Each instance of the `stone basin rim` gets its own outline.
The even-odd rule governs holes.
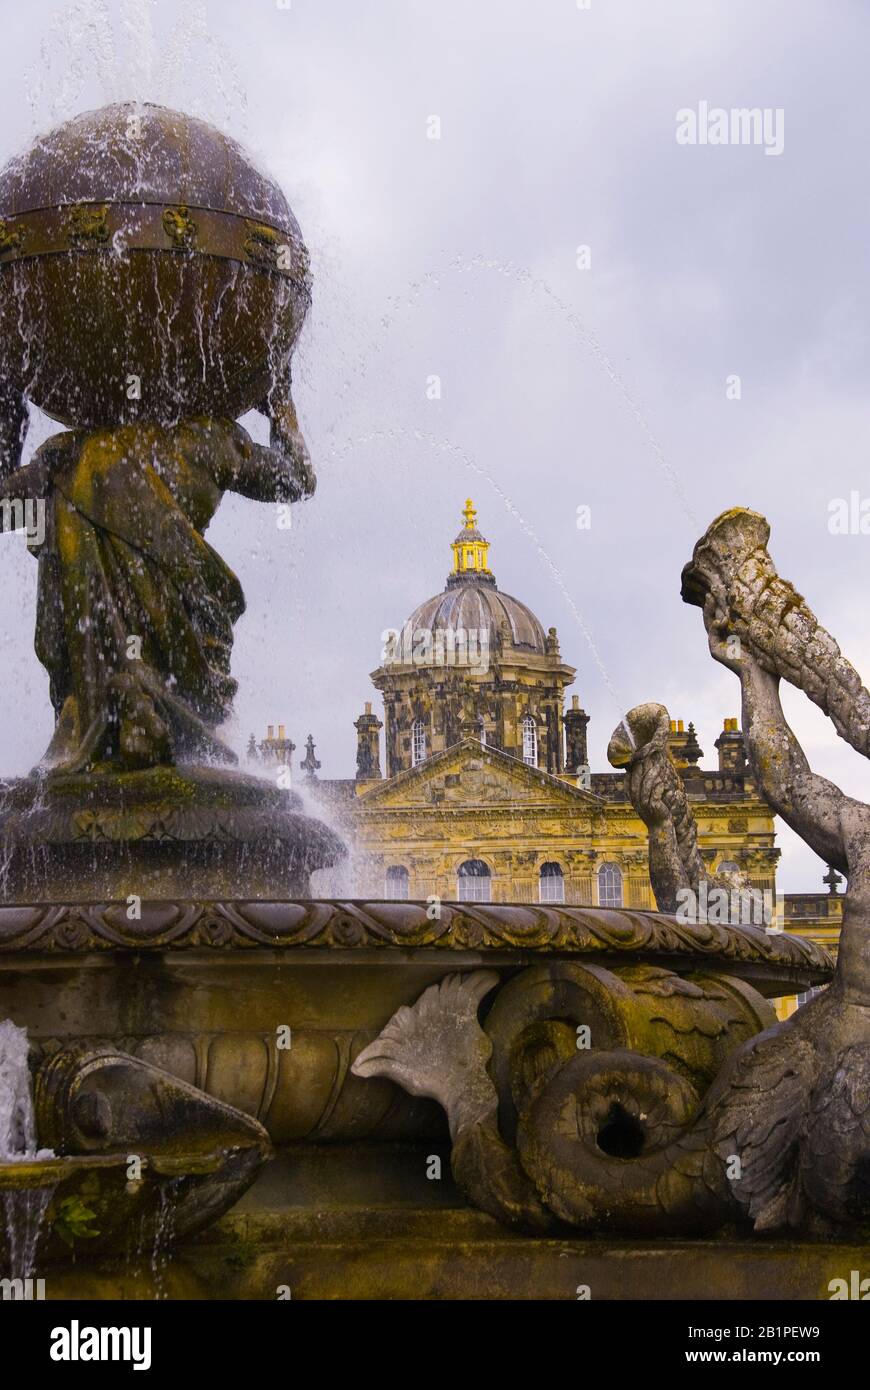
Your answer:
[[[646,910],[528,904],[471,904],[443,901],[436,919],[426,901],[316,898],[201,900],[167,898],[141,900],[141,918],[130,920],[127,900],[95,902],[66,901],[0,905],[0,954],[19,951],[80,953],[89,950],[177,950],[195,947],[288,949],[308,946],[326,949],[409,947],[426,946],[442,950],[495,950],[507,947],[599,955],[604,952],[627,956],[695,956],[702,960],[798,970],[823,981],[832,975],[834,964],[828,952],[808,939],[752,926],[684,923],[670,915]]]
[[[97,1169],[125,1169],[129,1167],[130,1156],[126,1151],[108,1153],[94,1153],[56,1154],[50,1157],[23,1156],[15,1159],[0,1159],[0,1192],[11,1190],[27,1190],[56,1185],[77,1174]],[[262,1147],[266,1158],[271,1156],[271,1146],[254,1144],[238,1145],[198,1152],[185,1152],[172,1156],[145,1153],[139,1156],[143,1173],[151,1181],[184,1176],[202,1176],[218,1171],[228,1155],[244,1148]],[[22,1175],[30,1180],[22,1183]]]

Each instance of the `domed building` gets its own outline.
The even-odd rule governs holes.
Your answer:
[[[647,830],[626,798],[624,771],[592,772],[587,761],[587,716],[576,694],[564,703],[576,670],[562,659],[555,628],[545,628],[524,602],[500,590],[489,564],[489,542],[479,530],[474,506],[467,500],[461,529],[452,543],[452,568],[443,590],[414,609],[403,628],[387,634],[381,664],[370,677],[383,702],[383,721],[368,702],[357,720],[357,767],[354,779],[321,779],[311,735],[301,765],[310,792],[322,799],[352,846],[352,882],[321,885],[320,891],[375,898],[590,905],[655,909],[649,873]],[[719,767],[705,770],[694,725],[672,722],[669,749],[694,807],[702,855],[712,870],[742,869],[754,887],[775,895],[777,849],[773,814],[752,779],[737,718],[727,718],[715,742]],[[834,949],[840,930],[842,900],[831,870],[828,893],[786,894],[781,920],[787,929]],[[281,725],[258,745],[252,736],[249,757],[271,764],[288,764],[295,746]],[[779,1001],[783,1017],[799,1001]],[[385,772],[382,776],[380,736],[384,732]]]
[[[383,722],[368,705],[356,722],[358,745],[356,782],[319,784],[355,842],[359,879],[354,891],[380,897],[587,904],[655,908],[648,872],[647,832],[625,796],[623,772],[591,773],[587,755],[587,716],[575,694],[565,709],[566,692],[576,671],[562,657],[555,628],[545,628],[528,606],[500,589],[489,563],[489,545],[469,499],[463,513],[464,524],[452,543],[452,567],[443,590],[414,609],[403,628],[387,634],[382,662],[370,677],[383,702]],[[696,805],[702,849],[713,868],[737,862],[759,888],[775,891],[776,850],[772,812],[757,794],[747,770],[743,742],[736,720],[729,719],[717,743],[719,769],[702,772],[694,727],[674,723],[670,749]],[[380,733],[384,734],[384,776],[380,758]]]
[[[526,604],[500,591],[488,562],[489,543],[477,528],[475,511],[470,498],[466,503],[463,528],[452,543],[453,567],[443,591],[416,608],[401,630],[388,634],[383,663],[370,677],[384,702],[386,775],[392,777],[459,743],[464,738],[476,738],[482,746],[496,749],[557,775],[564,770],[562,717],[564,688],[572,683],[576,670],[562,661],[555,627],[546,632]]]

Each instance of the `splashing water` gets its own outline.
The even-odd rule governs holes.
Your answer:
[[[160,15],[171,16],[171,6],[158,7],[145,0],[117,0],[110,6],[106,0],[78,0],[61,8],[50,18],[37,62],[23,75],[34,135],[46,125],[70,118],[88,105],[130,100],[147,101],[179,108],[233,130],[244,138],[247,132],[247,101],[233,56],[209,30],[206,0],[187,0],[170,31],[161,37],[157,34]],[[194,67],[203,80],[192,85],[189,77]]]
[[[28,1065],[28,1041],[26,1031],[6,1020],[0,1023],[0,1160],[8,1161],[35,1155],[36,1147],[36,1131]]]
[[[584,348],[617,389],[621,403],[635,421],[650,448],[656,463],[692,529],[697,532],[700,528],[698,519],[689,501],[680,477],[664,452],[641,408],[594,332],[575,310],[557,294],[547,280],[533,274],[528,268],[477,253],[471,257],[456,255],[446,264],[426,272],[409,287],[410,293],[392,298],[390,311],[381,317],[379,341],[369,347],[357,365],[356,376],[364,378],[373,358],[389,341],[390,332],[401,310],[415,306],[425,290],[437,289],[445,275],[461,275],[476,271],[492,271],[523,286],[557,312]],[[349,376],[337,394],[336,403],[341,408],[352,385]],[[334,437],[342,414],[340,410],[329,430]]]
[[[35,1118],[28,1062],[29,1047],[26,1031],[7,1020],[0,1022],[0,1164],[38,1160],[54,1157],[52,1150],[38,1150]],[[15,1189],[3,1192],[7,1252],[8,1278],[27,1280],[33,1275],[37,1250],[45,1215],[54,1191],[53,1185],[33,1189]]]
[[[363,896],[361,885],[367,881],[371,872],[374,857],[357,844],[347,817],[342,817],[324,796],[319,795],[315,787],[301,780],[294,789],[299,796],[305,813],[325,824],[339,836],[347,851],[346,857],[335,864],[312,872],[310,894],[311,898],[352,899]]]

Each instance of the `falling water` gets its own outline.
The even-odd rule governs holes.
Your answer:
[[[390,311],[381,317],[379,338],[369,346],[356,367],[356,376],[365,377],[373,359],[385,346],[400,310],[416,306],[424,290],[437,289],[445,275],[461,275],[476,271],[490,271],[512,280],[555,311],[617,390],[620,402],[636,422],[665,481],[671,490],[693,532],[698,532],[699,523],[678,473],[665,454],[644,413],[594,332],[578,313],[559,296],[547,280],[532,273],[528,268],[479,254],[469,257],[455,255],[447,264],[428,271],[411,284],[408,293],[392,298]],[[335,396],[339,410],[329,432],[335,436],[351,385],[349,375]]]
[[[46,1159],[54,1156],[51,1150],[38,1150],[35,1118],[28,1062],[29,1047],[26,1031],[7,1020],[0,1022],[0,1164]],[[12,1189],[3,1193],[8,1264],[7,1277],[18,1280],[29,1279],[34,1272],[37,1249],[45,1215],[54,1190],[53,1185],[31,1189]]]
[[[318,820],[335,832],[344,843],[347,851],[346,857],[332,865],[312,872],[310,894],[311,898],[350,899],[363,896],[362,885],[369,881],[372,867],[372,856],[356,844],[349,823],[338,814],[327,798],[317,794],[316,786],[300,780],[294,789],[300,797],[305,814]]]
[[[26,1031],[6,1020],[0,1023],[0,1160],[7,1161],[34,1155],[36,1146],[36,1133],[28,1064],[28,1043]]]
[[[141,0],[77,0],[61,8],[49,19],[37,62],[23,76],[34,134],[85,109],[87,105],[132,100],[146,100],[186,110],[204,119],[230,127],[243,138],[247,135],[247,101],[232,53],[209,30],[206,0],[188,0],[171,28],[163,36],[158,34],[159,11]],[[191,83],[191,72],[195,70],[202,80]]]
[[[143,1217],[140,1227],[137,1247],[139,1256],[145,1258],[150,1266],[152,1297],[156,1300],[165,1299],[169,1297],[163,1278],[169,1266],[171,1248],[175,1235],[176,1210],[184,1179],[175,1178],[158,1184],[158,1208],[156,1213]],[[138,1278],[142,1271],[140,1266],[134,1276]]]

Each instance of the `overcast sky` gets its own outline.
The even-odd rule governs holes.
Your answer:
[[[367,675],[380,662],[380,635],[443,585],[465,495],[475,498],[497,582],[557,629],[590,722],[592,770],[606,769],[605,745],[624,708],[653,699],[696,727],[710,767],[723,717],[740,713],[738,680],[709,659],[700,613],[679,601],[679,573],[706,524],[727,505],[749,505],[770,517],[773,555],[865,677],[870,673],[867,599],[870,535],[831,535],[830,500],[870,494],[867,150],[870,138],[866,77],[870,6],[853,0],[590,0],[363,0],[237,0],[64,4],[0,0],[6,59],[0,95],[0,161],[59,120],[114,99],[150,99],[203,116],[241,140],[287,192],[313,257],[314,304],[297,357],[297,405],[320,481],[315,499],[296,508],[290,533],[276,530],[274,508],[227,496],[207,536],[243,580],[249,608],[236,628],[237,742],[284,721],[300,749],[313,732],[326,777],[354,775],[356,717],[373,693]],[[0,576],[6,616],[0,628],[0,772],[25,773],[41,755],[53,728],[45,675],[32,652],[36,567],[20,536],[0,538]],[[764,145],[679,145],[676,112],[702,104],[782,110],[783,152],[766,155]],[[867,768],[800,693],[787,692],[787,709],[814,767],[867,798]],[[823,866],[785,830],[780,887],[819,889]],[[591,506],[592,528],[577,530],[579,505]],[[426,397],[430,376],[441,377],[441,399]],[[730,375],[740,376],[741,399],[726,395]],[[578,268],[578,246],[590,247],[591,268]],[[30,447],[52,429],[37,419]]]

